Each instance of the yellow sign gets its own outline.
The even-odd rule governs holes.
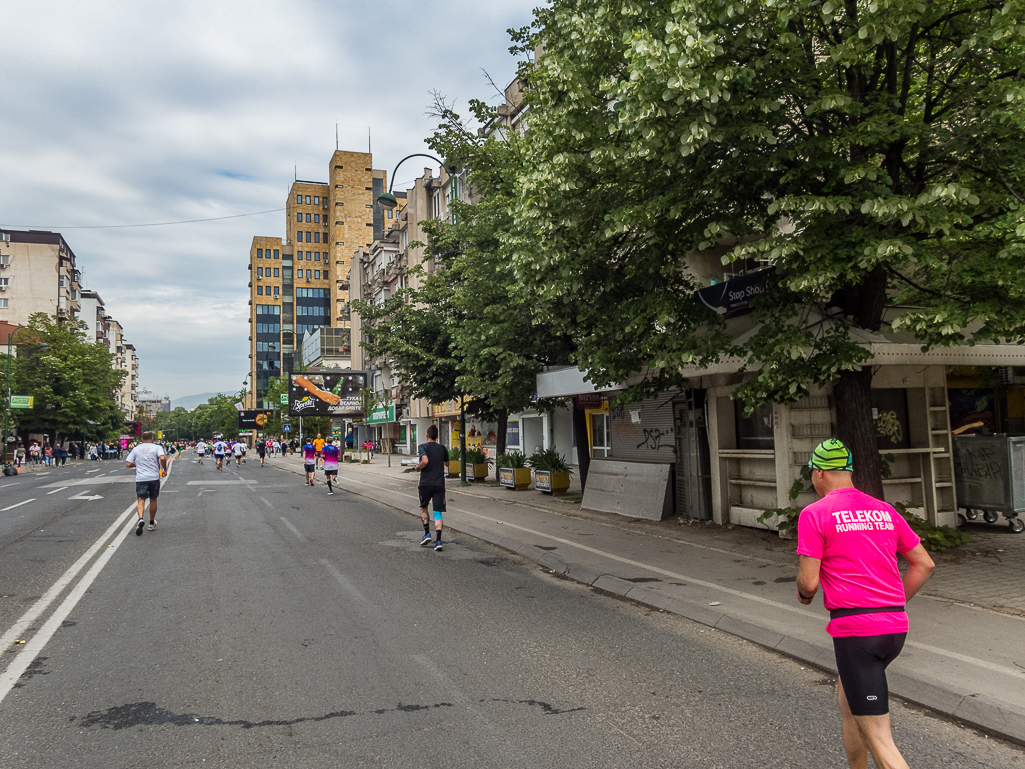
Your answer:
[[[461,410],[460,403],[460,399],[454,399],[438,404],[432,404],[432,412],[434,417],[453,416],[458,416]]]
[[[156,436],[158,440],[161,440],[162,438],[162,431],[158,430]]]

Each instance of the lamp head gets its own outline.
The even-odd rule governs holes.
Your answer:
[[[381,206],[387,209],[393,209],[398,206],[398,202],[395,196],[390,192],[386,192],[379,196],[377,200]]]

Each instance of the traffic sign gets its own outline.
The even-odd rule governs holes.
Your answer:
[[[282,424],[282,428],[283,432],[291,432],[291,424]]]

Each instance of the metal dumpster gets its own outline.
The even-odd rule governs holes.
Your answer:
[[[957,505],[965,509],[964,518],[975,519],[981,511],[985,521],[995,523],[1001,513],[1005,516],[1012,531],[1020,534],[1025,528],[1025,522],[1017,516],[1025,511],[1025,436],[989,435],[964,435],[953,437],[954,475]],[[958,513],[959,523],[963,523],[962,514]]]

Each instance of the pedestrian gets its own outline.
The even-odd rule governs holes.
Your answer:
[[[197,457],[197,463],[201,465],[203,462],[207,449],[207,444],[201,439],[195,444],[195,450]]]
[[[260,460],[261,467],[263,467],[265,463],[265,458],[267,451],[267,443],[263,441],[257,441],[257,450],[258,456]]]
[[[241,441],[236,441],[232,446],[232,454],[236,462],[236,467],[240,469],[243,455],[243,445]]]
[[[354,436],[351,428],[346,435],[345,441],[346,449],[351,451],[354,447]]]
[[[26,456],[26,451],[23,445],[19,445],[16,450],[15,453],[16,464],[20,467],[24,465],[25,460]]]
[[[219,439],[215,441],[213,448],[213,452],[216,466],[219,472],[223,472],[223,463],[226,447],[224,442]]]
[[[338,448],[333,441],[326,444],[321,452],[325,477],[328,489],[328,495],[333,495],[332,482],[332,478],[337,478],[340,452]]]
[[[316,464],[322,467],[321,454],[326,442],[325,441],[319,432],[313,442],[315,452]]]
[[[430,425],[427,430],[427,443],[419,445],[418,450],[419,461],[415,468],[420,474],[419,486],[418,490],[419,494],[420,514],[424,529],[424,535],[420,543],[421,547],[431,545],[431,538],[428,515],[428,504],[432,506],[437,539],[434,549],[439,552],[443,549],[442,540],[443,515],[446,510],[445,479],[445,466],[448,458],[447,451],[437,442],[439,432],[435,425]]]
[[[142,442],[131,451],[126,459],[126,467],[135,467],[138,522],[136,528],[136,536],[142,536],[144,524],[144,511],[147,498],[149,502],[149,530],[153,531],[157,527],[156,516],[161,477],[167,471],[167,459],[161,446],[153,443],[153,432],[147,431],[141,435]]]
[[[316,452],[312,443],[308,440],[302,447],[302,453],[307,485],[313,486],[316,467]]]
[[[843,740],[850,768],[865,769],[869,752],[880,769],[904,769],[908,767],[893,740],[888,705],[887,666],[900,654],[907,636],[908,619],[904,606],[930,578],[934,563],[909,525],[893,507],[856,489],[852,483],[853,455],[840,440],[828,439],[816,447],[809,462],[812,484],[821,498],[802,510],[798,523],[799,572],[796,583],[799,603],[810,605],[821,584],[824,606],[831,612],[826,631],[832,637],[838,675],[838,699],[843,722]],[[910,563],[902,580],[898,564],[898,552]]]
[[[51,445],[47,445],[44,450],[44,465],[48,467],[53,466],[53,449]]]
[[[59,456],[60,466],[65,468],[69,454],[67,450],[62,446],[58,446],[57,451]]]

